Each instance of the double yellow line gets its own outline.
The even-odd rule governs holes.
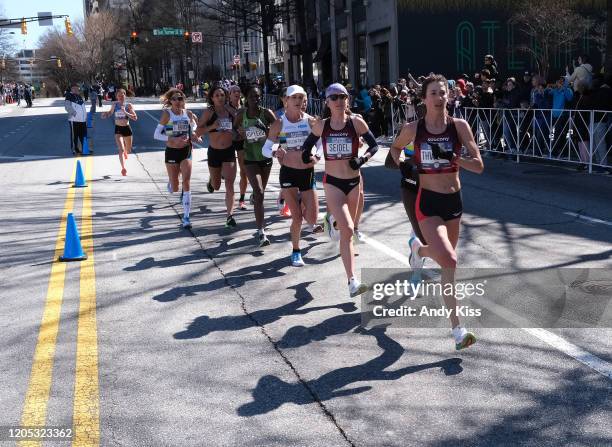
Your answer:
[[[83,249],[88,255],[87,260],[80,262],[80,299],[78,315],[75,388],[73,415],[73,423],[74,431],[73,446],[98,446],[100,437],[99,426],[99,392],[95,280],[92,215],[92,173],[93,157],[87,157],[85,175],[89,186],[83,189],[82,220],[80,235]],[[61,218],[42,319],[33,361],[29,385],[24,404],[21,421],[23,427],[44,426],[46,422],[47,409],[52,381],[52,373],[64,291],[66,263],[57,261],[63,252],[64,238],[68,213],[72,211],[75,198],[76,188],[69,188]],[[22,441],[19,446],[41,446],[41,441]]]

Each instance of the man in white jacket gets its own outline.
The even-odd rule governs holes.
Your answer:
[[[84,138],[87,137],[87,127],[86,122],[87,118],[87,114],[85,102],[79,92],[79,88],[77,84],[73,84],[71,87],[71,92],[66,95],[65,100],[65,108],[68,113],[68,118],[71,134],[71,148],[73,154],[80,153],[82,152],[81,148],[83,147]]]

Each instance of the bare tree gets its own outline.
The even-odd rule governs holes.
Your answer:
[[[528,0],[523,0],[517,7],[517,12],[511,17],[510,22],[516,25],[529,40],[537,43],[537,49],[528,44],[519,44],[515,49],[529,54],[537,61],[539,74],[545,78],[548,77],[551,67],[551,59],[554,53],[565,46],[578,40],[590,26],[592,21],[571,9],[566,0],[549,0],[544,7],[539,3]]]

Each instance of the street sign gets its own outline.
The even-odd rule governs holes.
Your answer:
[[[241,64],[240,63],[240,55],[234,55],[234,56],[233,60],[235,65]]]
[[[243,41],[242,44],[242,52],[243,54],[250,53],[251,51],[251,42],[249,41]]]
[[[153,29],[153,35],[156,36],[183,36],[184,34],[184,29],[182,28],[169,28],[165,27],[163,28],[159,28]]]
[[[201,32],[192,32],[192,42],[195,43],[202,43],[203,40]]]

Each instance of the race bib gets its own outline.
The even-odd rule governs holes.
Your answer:
[[[433,154],[431,149],[421,149],[421,162],[424,163],[433,163],[434,159]]]
[[[247,142],[251,143],[254,142],[264,139],[266,137],[266,133],[261,129],[257,127],[248,127],[245,132],[246,132],[246,136]]]
[[[327,153],[328,157],[340,158],[345,157],[350,157],[352,154],[352,139],[348,137],[327,137]]]
[[[303,132],[296,132],[287,134],[286,139],[288,150],[301,150],[302,147],[308,135]]]
[[[231,131],[232,129],[232,122],[230,119],[226,118],[220,118],[219,121],[219,125],[218,130],[223,131]]]
[[[115,119],[119,120],[124,119],[128,118],[127,117],[126,113],[122,110],[120,110],[115,112]]]
[[[173,123],[173,135],[176,136],[181,135],[188,134],[190,129],[189,121],[185,120],[180,120],[182,121],[177,121]]]

